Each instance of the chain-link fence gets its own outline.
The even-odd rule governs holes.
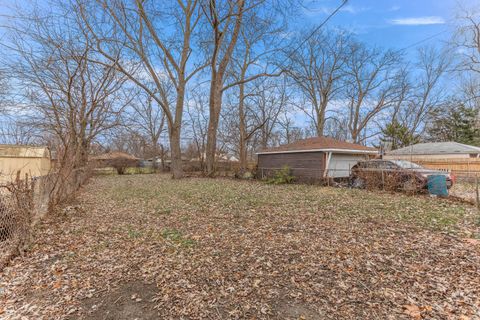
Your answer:
[[[21,179],[18,175],[16,181],[0,186],[0,271],[10,259],[10,258],[22,252],[25,248],[29,241],[30,233],[34,211],[33,197],[34,189],[34,181],[27,176]]]
[[[327,185],[335,184],[336,185],[348,185],[351,170],[350,167],[338,169],[330,169],[326,171],[323,169],[317,168],[313,168],[291,167],[287,166],[289,175],[293,176],[293,181],[301,183],[305,183]],[[271,179],[280,173],[285,172],[285,167],[270,167],[268,168],[262,167],[257,168],[255,173],[257,178],[263,180]]]
[[[19,175],[14,182],[6,183],[0,186],[0,271],[8,263],[11,258],[23,252],[26,248],[30,240],[34,226],[48,211],[53,209],[59,203],[69,200],[75,193],[86,181],[91,174],[91,170],[84,168],[73,170],[67,174],[63,174],[59,172],[40,177],[33,178],[26,176],[20,179]]]
[[[421,169],[416,173],[407,169],[363,169],[352,173],[351,168],[337,169],[328,169],[327,171],[320,169],[288,167],[288,172],[293,178],[294,182],[358,188],[373,190],[398,191],[410,193],[427,193],[427,185],[429,172],[422,172]],[[472,171],[466,172],[450,172],[446,170],[434,170],[440,174],[445,174],[447,183],[449,196],[477,205],[480,209],[480,173]],[[273,179],[278,173],[284,171],[283,167],[273,168],[258,168],[256,172],[256,178],[264,180]]]
[[[477,194],[477,182],[480,178],[480,158],[432,159],[413,158],[412,161],[426,168],[433,170],[445,171],[449,173],[453,176],[454,183],[452,187],[449,191],[450,195],[459,199],[473,203],[478,204],[479,202]]]
[[[463,175],[455,176],[454,180],[455,182],[453,186],[450,190],[450,195],[455,197],[475,204],[480,208],[480,197],[479,192],[480,178],[480,174],[475,172],[470,172],[469,175]]]
[[[320,184],[324,185],[343,186],[373,190],[398,191],[403,191],[411,193],[422,193],[427,191],[428,177],[430,173],[422,172],[423,169],[415,170],[392,168],[388,169],[374,168],[367,168],[357,167],[352,170],[352,167],[345,166],[341,168],[331,168],[326,170],[314,168],[308,168],[288,167],[288,174],[292,176],[295,182]],[[257,168],[257,178],[267,180],[275,177],[280,173],[285,174],[285,167],[277,167],[273,168]],[[448,172],[437,171],[439,175],[445,175],[447,186],[450,187],[453,180]]]

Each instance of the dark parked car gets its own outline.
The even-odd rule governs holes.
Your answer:
[[[428,177],[431,175],[445,175],[448,189],[453,185],[453,176],[447,172],[429,169],[423,167],[410,161],[400,160],[370,160],[368,161],[361,161],[352,167],[350,179],[351,185],[358,188],[365,188],[366,186],[377,187],[388,187],[392,189],[399,189],[409,191],[421,190],[427,187]]]

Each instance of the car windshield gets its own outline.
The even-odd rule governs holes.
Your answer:
[[[403,160],[393,160],[392,162],[400,167],[404,169],[423,169],[423,167],[415,163],[409,161]]]

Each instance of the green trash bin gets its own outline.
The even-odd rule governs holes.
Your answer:
[[[445,175],[430,175],[429,177],[428,175],[427,186],[428,190],[430,194],[440,196],[448,196],[448,191],[447,186],[446,179]]]

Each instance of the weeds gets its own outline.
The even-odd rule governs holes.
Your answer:
[[[166,228],[161,233],[162,237],[167,240],[172,242],[183,247],[187,247],[187,248],[191,247],[195,245],[195,241],[191,239],[184,237],[180,231],[176,229],[172,229]]]
[[[267,180],[267,183],[272,184],[289,184],[294,182],[294,177],[291,172],[291,170],[288,165],[286,165],[276,172],[273,178]]]
[[[169,215],[171,214],[173,210],[170,208],[156,208],[155,213],[155,214],[160,215]]]
[[[127,230],[128,236],[128,237],[132,239],[136,239],[141,237],[141,232],[134,229],[130,226],[130,228],[129,226]]]

